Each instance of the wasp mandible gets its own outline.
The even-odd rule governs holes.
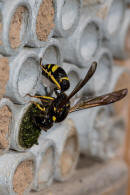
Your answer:
[[[97,62],[93,62],[86,75],[85,78],[78,83],[70,94],[67,96],[64,91],[68,89],[69,87],[69,80],[67,75],[64,70],[60,67],[55,65],[49,64],[51,65],[42,65],[42,70],[47,70],[47,72],[43,71],[46,76],[56,85],[56,90],[59,90],[59,92],[56,92],[56,97],[44,96],[37,95],[33,96],[29,94],[27,94],[31,97],[40,99],[40,103],[35,102],[31,102],[41,111],[43,117],[39,116],[35,116],[34,118],[35,122],[39,128],[46,131],[52,127],[53,123],[57,123],[63,121],[67,116],[70,113],[81,110],[86,109],[93,107],[105,105],[113,103],[120,100],[126,96],[128,91],[127,89],[124,89],[103,95],[102,96],[94,97],[89,99],[86,97],[83,101],[81,97],[78,103],[71,107],[70,101],[73,96],[86,84],[93,75],[95,73],[97,66]],[[63,80],[64,76],[66,81],[68,81],[67,86],[62,87],[63,85],[61,84]],[[54,77],[50,76],[54,72],[53,76]],[[52,71],[54,66],[54,71]],[[63,72],[63,74],[59,74],[62,72]],[[56,84],[58,83],[59,85]],[[59,73],[58,72],[59,69]]]

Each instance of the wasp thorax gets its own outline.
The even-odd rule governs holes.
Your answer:
[[[41,128],[45,130],[46,130],[50,129],[53,125],[53,123],[52,119],[49,115],[45,117],[40,118],[42,117],[35,117],[36,122],[39,126]]]
[[[66,101],[67,99],[67,95],[65,93],[62,93],[58,94],[58,95],[56,99],[55,99],[50,108],[50,111],[53,122],[60,122],[64,120],[67,116],[69,111],[70,106],[70,102],[68,101],[64,103],[63,102]],[[63,103],[63,105],[61,104]]]

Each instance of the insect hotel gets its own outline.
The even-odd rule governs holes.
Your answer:
[[[129,178],[130,160],[130,124],[129,120],[130,114],[130,97],[129,93],[130,87],[130,0],[10,0],[0,0],[0,195],[106,195],[130,195],[130,182]]]

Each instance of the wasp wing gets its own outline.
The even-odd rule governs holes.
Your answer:
[[[104,95],[89,99],[83,101],[81,100],[82,101],[76,104],[76,105],[71,108],[70,108],[69,112],[71,113],[72,112],[81,110],[93,107],[105,105],[113,103],[120,100],[126,96],[128,92],[128,90],[126,89],[122,89],[122,90],[111,92],[113,93],[109,93]]]
[[[71,99],[82,87],[86,84],[93,75],[95,73],[97,66],[97,62],[93,62],[86,75],[84,79],[79,82],[71,93],[68,97],[67,100]]]
[[[84,79],[79,81],[79,82],[74,89],[70,94],[65,101],[61,102],[61,105],[60,103],[59,108],[60,108],[67,102],[81,89],[88,81],[93,75],[95,73],[97,65],[97,62],[93,62],[86,75]]]

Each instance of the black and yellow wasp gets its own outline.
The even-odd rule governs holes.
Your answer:
[[[69,80],[67,75],[63,69],[59,66],[51,64],[45,65],[41,65],[43,75],[44,75],[53,82],[56,86],[56,97],[41,96],[39,95],[31,96],[33,95],[27,94],[31,97],[36,98],[40,100],[40,103],[36,102],[32,102],[42,113],[42,117],[40,116],[35,116],[35,121],[37,125],[40,129],[47,130],[53,126],[53,123],[57,123],[62,121],[66,118],[68,114],[73,112],[89,108],[98,106],[110,104],[120,100],[126,96],[128,91],[127,89],[124,89],[110,93],[101,96],[90,98],[89,100],[86,96],[86,99],[82,100],[82,99],[77,103],[73,106],[71,107],[70,103],[70,99],[86,84],[93,75],[95,72],[97,67],[97,63],[93,62],[86,75],[84,79],[80,81],[69,95],[67,96],[64,91],[66,91],[69,87]],[[63,82],[66,81],[68,82]]]

